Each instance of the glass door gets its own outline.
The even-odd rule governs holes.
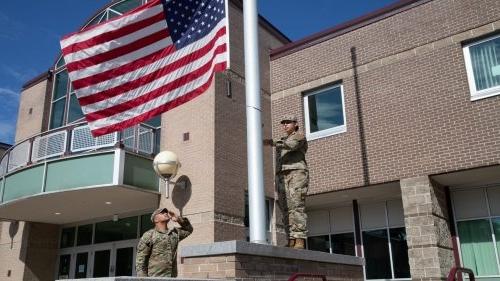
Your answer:
[[[93,272],[92,277],[96,278],[97,277],[109,277],[111,272],[110,273],[111,255],[111,249],[104,249],[102,250],[97,250],[94,252],[93,265]]]
[[[70,270],[71,258],[71,254],[64,254],[59,256],[58,266],[58,270],[57,279],[69,279],[70,277]]]
[[[88,261],[89,253],[87,252],[76,253],[76,262],[74,270],[74,278],[77,279],[83,278],[87,278],[88,266]]]
[[[115,272],[115,276],[132,276],[133,272],[134,262],[134,247],[126,247],[124,248],[117,248],[116,251]]]
[[[122,241],[113,243],[113,253],[112,266],[113,276],[131,276],[135,275],[135,248],[137,244],[137,240]]]

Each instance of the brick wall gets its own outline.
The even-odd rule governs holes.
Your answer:
[[[50,95],[47,95],[47,88],[48,80],[42,80],[42,81],[22,91],[20,97],[19,108],[17,121],[15,141],[16,143],[27,138],[46,130],[47,126],[46,123],[49,117],[50,111]]]
[[[363,274],[361,266],[315,262],[303,260],[297,260],[238,254],[225,255],[206,257],[196,257],[184,258],[181,267],[181,272],[180,276],[183,278],[221,278],[241,280],[287,280],[294,272],[302,272],[326,275],[327,280],[363,280]],[[314,280],[311,277],[306,280]],[[300,278],[296,280],[305,280]]]
[[[311,141],[307,157],[311,175],[310,194],[352,187],[398,180],[415,176],[439,173],[496,164],[500,161],[500,109],[500,95],[471,102],[462,49],[463,41],[500,31],[500,2],[492,0],[468,1],[434,0],[411,8],[387,18],[313,46],[273,60],[271,64],[272,88],[273,135],[277,136],[281,134],[278,121],[283,114],[291,112],[303,117],[303,92],[336,82],[342,83],[344,92],[347,132]],[[360,137],[359,119],[363,120],[364,144]],[[356,95],[359,95],[361,107],[357,106]],[[355,47],[356,61],[350,54]],[[365,160],[362,154],[362,144],[366,150]],[[356,92],[355,81],[359,87]]]
[[[231,5],[229,13],[231,22],[230,27],[230,39],[231,69],[223,74],[217,75],[216,83],[215,108],[215,162],[214,166],[215,196],[215,211],[224,216],[233,217],[232,223],[226,220],[218,220],[216,232],[216,241],[223,241],[237,239],[245,239],[245,233],[243,224],[245,192],[248,186],[247,169],[246,108],[244,61],[243,15],[241,10]],[[261,27],[259,31],[259,43],[261,90],[261,102],[262,112],[261,116],[263,124],[270,124],[270,106],[269,49],[281,46],[283,43],[267,30]],[[272,153],[268,150],[264,154],[264,189],[267,197],[274,197]],[[271,137],[271,127],[266,125],[263,129],[263,136]],[[227,96],[227,81],[231,81],[231,97]]]
[[[432,181],[426,176],[401,180],[402,199],[404,208],[405,223],[407,231],[408,254],[412,280],[427,280],[428,278],[441,279],[446,278],[450,269],[454,264],[452,249],[451,233],[449,227],[448,209],[445,198],[445,189]]]

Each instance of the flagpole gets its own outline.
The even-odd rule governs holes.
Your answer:
[[[244,27],[244,45],[246,92],[247,141],[248,186],[249,203],[250,235],[250,242],[262,244],[266,244],[265,211],[265,200],[263,178],[263,151],[261,114],[259,65],[258,42],[258,34],[257,7],[256,0],[243,0]]]

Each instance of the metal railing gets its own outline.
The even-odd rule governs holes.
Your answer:
[[[160,130],[145,124],[141,124],[131,127],[119,132],[112,133],[95,138],[91,134],[90,129],[86,123],[78,123],[44,132],[22,141],[16,144],[7,150],[0,160],[0,178],[15,170],[37,163],[45,161],[49,159],[115,147],[122,147],[127,150],[135,153],[153,156],[157,151],[155,151],[157,138],[156,135],[160,133]]]
[[[458,267],[453,267],[450,271],[448,275],[447,280],[448,281],[462,280],[462,275],[459,275],[457,279],[457,273],[463,274],[461,273],[467,273],[470,281],[475,281],[475,277],[473,272],[472,270],[468,268]]]

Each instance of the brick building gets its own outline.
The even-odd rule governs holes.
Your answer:
[[[49,280],[71,278],[114,276],[129,276],[135,274],[133,264],[137,242],[141,234],[151,227],[150,213],[161,205],[169,207],[189,218],[196,231],[180,246],[230,240],[246,240],[248,228],[245,224],[246,153],[245,112],[245,82],[243,52],[243,17],[241,1],[230,1],[229,5],[231,70],[217,74],[211,87],[201,96],[146,123],[96,139],[92,138],[69,84],[64,61],[60,56],[48,70],[24,85],[20,97],[19,111],[14,146],[0,162],[0,218],[8,221],[0,222],[0,280]],[[270,125],[270,106],[269,51],[291,41],[264,19],[260,17],[259,24],[263,106],[265,110],[261,120]],[[161,149],[175,151],[183,165],[178,176],[185,187],[171,184],[168,188],[156,176],[152,168],[152,158]],[[92,25],[117,16],[145,2],[141,0],[115,0],[91,17],[82,26]],[[272,161],[270,157],[266,160],[266,196],[273,197]],[[268,200],[268,222],[272,214],[272,200]],[[271,126],[266,126],[267,135],[271,136]]]
[[[360,18],[273,50],[271,54],[271,78],[273,135],[280,135],[279,119],[286,113],[297,113],[309,143],[307,158],[310,170],[310,187],[307,200],[309,231],[308,248],[329,252],[362,256],[366,259],[365,279],[411,278],[415,280],[444,279],[452,266],[461,265],[473,269],[477,277],[500,278],[499,256],[500,224],[500,77],[500,2],[493,0],[404,0]]]

